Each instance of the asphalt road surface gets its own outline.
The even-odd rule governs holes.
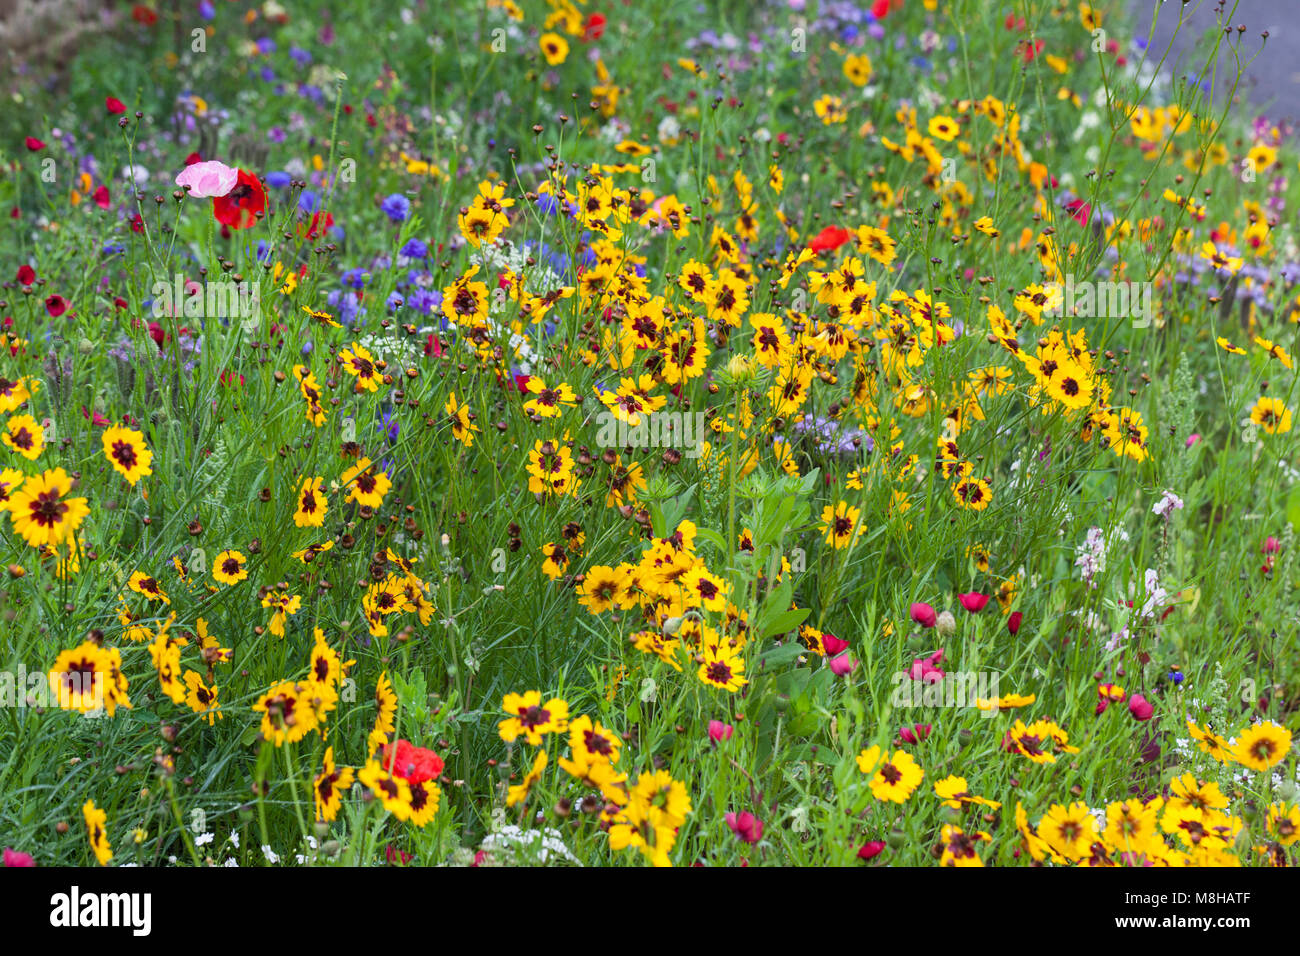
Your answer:
[[[1174,42],[1164,66],[1168,74],[1198,79],[1207,91],[1212,81],[1213,67],[1205,69],[1212,40],[1207,34],[1218,29],[1220,20],[1232,27],[1220,46],[1217,66],[1220,90],[1228,90],[1240,59],[1243,75],[1237,92],[1242,103],[1236,110],[1300,126],[1300,0],[1227,0],[1222,5],[1212,0],[1192,0],[1184,6],[1180,0],[1128,0],[1138,39],[1149,42],[1148,56],[1157,61],[1174,37]],[[1269,34],[1266,41],[1260,37],[1265,30]]]

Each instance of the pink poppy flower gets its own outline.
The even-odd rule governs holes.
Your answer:
[[[189,195],[193,198],[214,198],[226,196],[238,183],[239,171],[218,161],[206,161],[188,165],[175,179],[176,185],[181,188],[190,187]]]
[[[982,610],[989,600],[989,596],[978,592],[967,592],[958,595],[959,601],[965,610],[972,613],[977,613]]]
[[[915,744],[927,739],[932,730],[932,725],[926,724],[916,724],[911,727],[905,726],[901,727],[899,731],[899,735],[904,742],[910,744]]]
[[[107,110],[110,115],[116,115],[126,112],[126,105],[120,100],[111,96],[107,96],[105,100],[105,105]]]

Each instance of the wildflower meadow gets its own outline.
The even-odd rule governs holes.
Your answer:
[[[1288,123],[1243,98],[1239,80],[1270,43],[1232,4],[1031,0],[452,0],[156,1],[65,13],[66,43],[37,23],[7,22],[0,158],[0,837],[6,867],[1195,867],[1268,867],[1300,863],[1298,606],[1300,249],[1295,216],[1300,158]],[[1188,36],[1188,6],[1216,11],[1217,27]],[[1155,23],[1177,26],[1178,51],[1149,40]]]

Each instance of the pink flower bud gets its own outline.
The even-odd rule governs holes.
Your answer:
[[[927,739],[932,730],[932,725],[924,724],[918,724],[911,727],[905,726],[900,728],[899,735],[904,742],[910,744],[915,744]]]
[[[715,742],[719,742],[731,739],[734,731],[734,727],[715,719],[710,721],[708,727],[708,734],[711,740]]]
[[[1007,626],[1009,633],[1016,634],[1020,628],[1023,617],[1022,612],[1016,611],[1011,614],[1008,619]]]
[[[858,857],[863,860],[870,860],[879,855],[887,847],[884,841],[868,841],[861,846],[858,851]]]
[[[928,604],[919,602],[911,604],[910,611],[910,615],[915,622],[926,628],[935,626],[937,616],[934,608]]]
[[[989,596],[978,592],[970,592],[958,594],[959,601],[965,610],[972,613],[977,613],[982,610],[989,600]]]
[[[763,824],[759,819],[748,811],[744,811],[738,815],[733,812],[726,813],[725,818],[727,824],[740,839],[749,844],[756,844],[761,840],[763,832]]]
[[[852,672],[857,665],[857,661],[851,658],[848,653],[841,653],[830,660],[830,667],[833,673],[839,676],[844,676]]]
[[[1129,700],[1129,711],[1134,718],[1140,721],[1146,721],[1152,718],[1154,711],[1153,706],[1145,700],[1144,696],[1140,694],[1133,694]]]

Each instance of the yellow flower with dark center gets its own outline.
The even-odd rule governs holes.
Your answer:
[[[383,376],[373,355],[354,341],[350,349],[342,349],[338,354],[338,360],[345,371],[355,378],[357,391],[363,390],[374,392],[383,381]]]
[[[526,385],[527,392],[536,397],[525,402],[524,410],[530,414],[543,418],[550,418],[558,416],[562,410],[576,406],[576,395],[568,384],[562,382],[554,388],[548,387],[540,376],[531,376]]]
[[[1300,838],[1300,809],[1293,805],[1282,803],[1274,803],[1269,808],[1267,820],[1267,830],[1281,846],[1290,846]]]
[[[1039,823],[1038,833],[1050,848],[1069,860],[1076,861],[1085,858],[1098,835],[1098,824],[1086,805],[1081,802],[1076,802],[1067,807],[1057,804],[1052,805]]]
[[[192,670],[186,670],[183,679],[187,689],[185,703],[195,712],[203,715],[211,727],[216,720],[224,717],[218,702],[218,687],[215,683],[210,687],[205,685],[202,675]]]
[[[569,52],[569,45],[566,39],[560,35],[553,32],[543,33],[539,38],[539,46],[544,57],[549,65],[554,66],[561,64],[566,60]]]
[[[952,775],[934,784],[935,793],[943,800],[944,805],[953,809],[961,809],[964,805],[973,804],[987,806],[992,809],[1000,808],[1001,803],[970,794],[966,778]]]
[[[26,478],[17,490],[10,491],[5,506],[10,513],[14,530],[32,547],[54,547],[70,539],[90,511],[85,497],[67,498],[72,488],[72,481],[61,467]]]
[[[440,806],[441,791],[439,786],[432,780],[407,782],[410,795],[407,801],[408,811],[406,820],[416,826],[422,827],[433,820]]]
[[[214,578],[219,582],[229,585],[233,585],[248,578],[247,560],[241,552],[227,549],[219,553],[214,560],[212,572]]]
[[[903,804],[921,784],[924,772],[911,755],[901,750],[896,750],[891,757],[876,745],[861,752],[856,759],[860,770],[865,774],[871,775],[870,788],[873,796],[878,800]]]
[[[445,413],[451,424],[453,436],[467,447],[472,447],[474,440],[474,433],[480,430],[470,419],[468,408],[458,404],[455,392],[451,392],[444,408]]]
[[[88,640],[76,648],[61,652],[47,675],[53,701],[58,707],[86,713],[102,708],[110,718],[119,704],[129,709],[131,705],[126,695],[128,682],[120,669],[121,663],[120,654],[116,648],[103,648]]]
[[[361,457],[354,466],[346,470],[340,477],[340,484],[348,490],[348,499],[362,505],[377,509],[382,505],[385,496],[392,486],[391,481],[385,473],[373,467],[373,463],[368,457]]]
[[[1157,829],[1157,819],[1164,803],[1162,799],[1158,797],[1146,803],[1136,799],[1115,802],[1108,805],[1106,813],[1107,825],[1103,833],[1103,839],[1109,847],[1120,853],[1147,853],[1153,841],[1160,841]]]
[[[1261,396],[1251,410],[1249,419],[1269,434],[1281,434],[1289,431],[1292,426],[1292,413],[1282,400],[1275,398]]]
[[[552,733],[563,733],[568,727],[568,703],[560,698],[552,698],[543,706],[540,691],[529,691],[521,695],[513,693],[504,695],[502,708],[511,716],[498,723],[499,734],[504,742],[511,743],[521,735],[533,746],[540,746],[544,735]]]
[[[861,87],[871,80],[873,72],[873,66],[870,57],[865,54],[850,54],[845,57],[843,65],[843,72],[845,77],[856,86]]]
[[[0,440],[12,450],[30,460],[37,459],[45,447],[43,427],[30,415],[23,414],[11,417],[6,423],[4,430],[0,434]]]
[[[143,434],[136,430],[115,425],[106,429],[102,438],[103,451],[111,464],[132,486],[142,477],[152,474],[152,453],[146,446]]]
[[[142,595],[150,601],[160,601],[165,604],[170,605],[170,600],[168,596],[163,590],[156,578],[141,571],[135,571],[128,580],[128,586],[131,591]]]
[[[268,591],[262,600],[260,605],[265,608],[273,608],[274,612],[268,626],[271,634],[278,637],[284,637],[287,618],[297,613],[301,606],[301,597],[282,591]]]
[[[106,832],[107,817],[106,812],[96,807],[93,800],[88,800],[83,807],[83,815],[87,829],[90,847],[100,865],[107,865],[112,857],[112,850]]]
[[[385,808],[399,820],[408,820],[411,815],[411,786],[405,779],[391,775],[379,761],[371,759],[357,775],[358,781],[369,789]]]
[[[745,663],[743,658],[737,650],[732,648],[728,642],[705,646],[697,674],[698,679],[705,684],[734,693],[747,684],[748,680],[744,677]]]
[[[940,860],[940,867],[983,867],[983,862],[976,852],[977,845],[981,842],[991,842],[991,835],[983,831],[967,832],[955,825],[945,824],[941,830],[941,840],[942,852]]]
[[[1201,751],[1210,755],[1216,760],[1222,763],[1232,759],[1231,748],[1227,740],[1207,728],[1203,730],[1188,718],[1187,727],[1192,738],[1196,743]]]
[[[317,721],[314,711],[303,700],[305,685],[286,680],[274,686],[258,700],[252,709],[263,714],[260,730],[262,736],[276,747],[301,740],[316,727]]]
[[[8,414],[14,411],[28,401],[38,383],[34,380],[24,377],[12,380],[0,375],[0,414]]]
[[[323,488],[323,479],[319,477],[306,477],[303,481],[297,493],[296,508],[293,518],[296,527],[322,527],[328,508],[328,500]]]
[[[348,790],[354,783],[354,770],[348,767],[336,768],[334,763],[333,748],[329,747],[325,751],[321,772],[314,780],[314,791],[317,821],[329,822],[335,819],[342,804],[342,792]]]
[[[825,533],[825,541],[838,549],[846,548],[866,531],[865,525],[860,520],[861,512],[859,508],[850,505],[844,501],[839,501],[833,508],[829,505],[824,507],[821,516],[821,528]]]
[[[1231,757],[1238,763],[1257,771],[1264,771],[1279,763],[1287,757],[1291,749],[1292,737],[1290,730],[1271,721],[1264,721],[1246,728],[1239,734],[1235,745],[1231,750]]]
[[[598,614],[616,607],[623,609],[630,608],[635,602],[635,598],[631,591],[631,579],[624,570],[598,565],[588,569],[576,591],[579,597],[579,603],[588,608],[591,614]]]
[[[940,115],[930,118],[927,128],[928,135],[945,142],[950,142],[957,137],[959,130],[957,122],[949,116]]]

